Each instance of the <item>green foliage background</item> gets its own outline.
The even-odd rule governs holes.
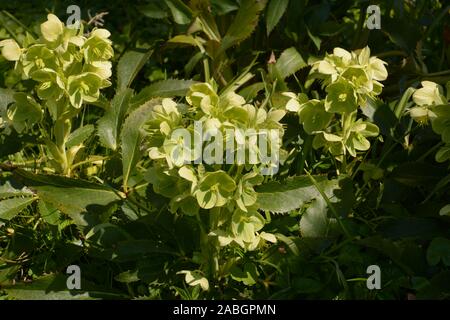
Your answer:
[[[413,121],[409,112],[415,105],[411,97],[422,81],[432,81],[445,87],[448,109],[450,70],[450,7],[446,1],[281,0],[139,1],[109,1],[78,1],[84,20],[100,12],[109,12],[103,18],[114,48],[112,85],[104,90],[98,103],[85,105],[82,113],[73,118],[73,128],[84,125],[82,157],[88,160],[78,166],[71,177],[52,174],[41,161],[43,153],[40,130],[52,130],[52,123],[43,123],[23,132],[0,133],[0,297],[5,299],[70,298],[143,299],[446,299],[450,297],[450,221],[448,206],[450,202],[450,173],[448,161],[436,162],[435,155],[444,142],[433,126]],[[282,147],[291,153],[277,175],[256,187],[259,214],[265,219],[264,232],[276,235],[277,242],[252,251],[236,246],[224,246],[217,257],[224,266],[222,275],[211,278],[203,262],[206,243],[201,229],[207,219],[208,211],[201,208],[201,217],[170,211],[170,200],[145,178],[152,161],[130,147],[141,145],[139,109],[143,114],[149,110],[137,108],[152,98],[172,97],[182,103],[192,83],[210,80],[216,83],[219,91],[235,90],[249,102],[282,109],[289,100],[281,93],[289,91],[315,98],[325,95],[321,81],[312,82],[308,77],[312,64],[338,47],[355,50],[370,46],[371,54],[387,62],[388,78],[383,82],[384,88],[370,109],[358,114],[379,127],[380,137],[371,140],[370,149],[340,162],[330,153],[312,148],[312,136],[306,132],[297,115],[289,112],[281,121],[285,129]],[[66,9],[73,1],[37,1],[3,1],[0,5],[0,40],[11,37],[22,41],[26,31],[39,35],[39,25],[50,11],[64,21],[67,16]],[[22,80],[13,63],[0,56],[0,108],[7,108],[11,91],[33,93],[34,83],[30,80]],[[82,290],[66,291],[65,270],[71,264],[80,265],[82,272]],[[364,26],[366,9],[371,3],[381,7],[381,30],[369,30]],[[376,264],[382,269],[382,290],[367,290],[367,266]],[[205,52],[174,37],[197,31],[206,40]],[[198,270],[194,278],[208,277],[210,290],[202,290],[202,285],[187,285],[181,270]],[[203,30],[193,22],[195,17],[201,18]],[[444,121],[440,132],[450,128],[450,122]]]

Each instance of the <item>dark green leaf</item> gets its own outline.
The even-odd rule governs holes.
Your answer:
[[[118,146],[118,141],[120,134],[121,128],[129,107],[130,102],[132,95],[132,90],[128,88],[124,90],[117,93],[111,103],[111,107],[107,110],[105,114],[98,122],[98,134],[100,141],[104,146],[113,150],[116,150]]]
[[[243,0],[236,16],[223,39],[220,50],[222,52],[244,40],[250,36],[256,28],[259,18],[259,16],[264,9],[267,2],[267,0]]]
[[[153,52],[153,50],[149,50],[145,51],[127,51],[121,58],[118,64],[117,71],[118,76],[117,87],[119,91],[124,89],[130,86],[132,82],[149,58]]]
[[[271,0],[268,7],[266,15],[266,21],[267,35],[271,35],[270,34],[274,28],[278,23],[285,12],[288,6],[289,2],[289,0]]]

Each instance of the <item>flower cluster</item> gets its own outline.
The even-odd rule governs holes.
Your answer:
[[[341,48],[335,48],[333,54],[329,54],[323,59],[313,64],[310,77],[322,79],[326,95],[325,99],[309,99],[307,95],[302,93],[297,95],[288,91],[284,95],[290,98],[286,106],[287,110],[298,113],[300,121],[306,133],[314,135],[313,146],[317,149],[323,147],[332,153],[341,162],[347,153],[355,157],[358,151],[366,151],[371,147],[367,137],[376,137],[380,132],[376,125],[358,118],[357,113],[358,107],[363,106],[380,94],[383,86],[380,82],[387,78],[387,71],[385,67],[385,62],[375,57],[371,57],[369,47],[360,50],[349,52]],[[331,124],[334,118],[339,118],[340,122]]]
[[[249,250],[254,249],[265,240],[275,241],[274,237],[261,231],[266,221],[257,210],[257,195],[253,188],[263,182],[263,171],[277,166],[280,159],[281,139],[284,127],[279,122],[286,113],[281,110],[267,110],[246,103],[243,97],[231,91],[219,95],[211,84],[199,83],[191,86],[186,98],[188,105],[178,104],[170,99],[164,99],[154,105],[146,129],[148,133],[149,155],[154,163],[147,176],[155,191],[171,199],[171,211],[180,210],[186,214],[197,215],[202,208],[210,210],[211,236],[217,236],[222,246],[234,242]],[[269,146],[271,161],[265,163],[260,144],[255,142],[264,135]],[[255,157],[252,161],[244,158],[253,153]],[[275,138],[270,134],[277,133]]]
[[[3,40],[0,44],[3,56],[8,60],[16,62],[16,69],[20,71],[25,79],[32,79],[38,83],[36,90],[38,97],[42,100],[47,101],[49,105],[59,104],[63,98],[68,98],[71,106],[78,110],[84,102],[95,102],[99,97],[99,90],[112,84],[107,80],[111,75],[111,59],[113,55],[113,50],[109,39],[110,33],[104,29],[94,29],[88,37],[83,36],[82,27],[78,30],[64,25],[54,14],[48,14],[47,21],[40,25],[41,39],[29,39],[23,49],[12,39]]]
[[[435,157],[437,162],[444,162],[450,159],[450,104],[449,100],[450,90],[450,81],[447,85],[447,98],[444,94],[442,86],[430,81],[423,81],[421,88],[416,90],[413,95],[413,99],[415,106],[410,109],[410,116],[419,123],[424,124],[430,122],[433,130],[436,134],[440,135],[445,145],[438,150]]]

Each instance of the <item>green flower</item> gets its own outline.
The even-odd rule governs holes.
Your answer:
[[[413,95],[413,99],[416,105],[421,106],[425,106],[438,105],[446,103],[445,98],[443,94],[443,88],[439,85],[433,82],[429,81],[421,81],[422,86],[423,87],[415,91]]]
[[[37,92],[40,99],[47,100],[53,99],[58,101],[64,93],[65,86],[63,81],[58,73],[51,69],[44,68],[40,70],[34,71],[31,76],[33,80],[40,82],[40,83],[37,87]]]
[[[53,14],[48,14],[47,17],[47,21],[41,24],[40,28],[43,38],[49,42],[55,42],[61,39],[61,37],[63,34],[64,28],[64,24],[60,21],[58,17]]]
[[[367,151],[370,147],[370,142],[366,139],[369,137],[375,137],[379,135],[379,128],[374,124],[367,122],[365,122],[360,119],[353,123],[352,123],[345,137],[341,136],[342,133],[335,134],[322,131],[315,136],[313,142],[313,147],[317,149],[324,147],[330,151],[334,156],[342,156],[346,149],[351,156],[356,157],[356,151]]]
[[[15,102],[8,110],[8,116],[17,132],[22,132],[27,126],[30,126],[40,121],[43,115],[42,108],[33,98],[24,93],[15,93],[13,97]]]
[[[225,94],[220,96],[219,107],[224,110],[228,108],[230,108],[238,106],[243,106],[246,102],[244,98],[234,92],[228,92]]]
[[[233,234],[237,239],[235,240],[240,240],[244,242],[250,243],[254,242],[257,237],[256,232],[260,231],[264,227],[265,223],[265,219],[260,215],[254,207],[253,210],[248,211],[248,212],[238,209],[233,213],[231,226]],[[237,241],[238,243],[241,241]]]
[[[166,136],[169,136],[172,130],[180,126],[181,120],[181,116],[180,112],[177,107],[177,103],[172,100],[168,98],[164,98],[160,104],[154,106],[151,112],[149,124],[150,128],[158,130],[161,133]]]
[[[90,64],[86,64],[84,67],[83,72],[89,72],[97,74],[100,78],[105,79],[109,79],[112,75],[112,63],[109,61],[94,61]]]
[[[5,59],[9,61],[17,61],[20,59],[21,55],[21,49],[18,44],[14,40],[10,39],[8,39],[0,41],[0,48],[2,48],[1,52]]]
[[[211,208],[224,206],[229,200],[232,196],[235,189],[236,189],[236,185],[234,181],[228,174],[221,170],[218,171],[206,173],[199,182],[194,194],[200,206],[205,209],[211,209]]]
[[[214,110],[213,109],[217,106],[219,102],[219,98],[216,93],[212,86],[206,83],[198,83],[200,84],[195,84],[191,86],[189,91],[186,97],[187,102],[193,107],[201,109],[205,114],[209,115],[213,115]]]
[[[442,139],[444,143],[450,144],[450,105],[448,104],[438,105],[433,107],[432,111],[434,116],[431,123],[434,132],[441,135]]]
[[[304,104],[300,106],[299,115],[299,119],[305,130],[308,134],[312,134],[316,131],[319,131],[325,129],[331,121],[333,115],[325,110],[324,102],[322,101],[313,99]]]
[[[332,155],[337,156],[342,156],[344,153],[344,149],[343,138],[337,135],[321,131],[316,134],[313,140],[313,148],[316,149],[324,148],[329,151]]]
[[[379,135],[379,128],[374,124],[367,122],[365,122],[360,119],[353,123],[349,130],[349,135],[347,139],[345,139],[345,146],[351,156],[356,157],[356,150],[362,151],[367,151],[370,147],[370,142],[365,138],[370,137],[375,137]]]
[[[339,75],[352,63],[353,55],[345,49],[339,48],[334,48],[333,54],[327,54],[324,59],[315,63],[313,67],[312,71],[317,71],[322,74],[330,76],[332,82],[336,81]]]
[[[164,140],[163,147],[163,151],[168,163],[170,169],[174,166],[180,167],[189,162],[192,161],[192,141],[185,141],[183,136],[179,136],[177,137],[173,137]]]
[[[433,116],[433,112],[426,106],[415,106],[409,110],[410,115],[412,119],[421,124],[423,124],[427,123],[431,115],[432,116]]]
[[[247,212],[247,208],[255,204],[257,200],[257,194],[254,189],[254,186],[263,183],[263,177],[255,172],[250,172],[242,177],[239,181],[236,190],[235,196],[236,202],[239,208],[243,211]]]
[[[24,74],[28,77],[35,71],[40,70],[46,68],[52,69],[56,71],[58,69],[57,60],[53,51],[49,50],[45,45],[38,44],[32,46],[28,48],[22,59],[22,67]]]
[[[73,76],[68,77],[68,89],[69,99],[72,106],[78,109],[82,106],[83,102],[94,102],[98,100],[100,94],[99,89],[110,85],[102,79],[95,73],[82,73],[84,74]]]
[[[353,88],[353,86],[346,81],[342,80],[330,84],[326,89],[327,95],[325,102],[325,108],[327,112],[336,113],[350,113],[356,110],[358,106],[357,103],[357,97],[356,93]]]
[[[289,92],[285,92],[283,95],[290,98],[286,105],[286,108],[288,111],[297,112],[299,116],[299,120],[303,127],[305,131],[309,134],[314,134],[314,132],[322,130],[326,128],[332,119],[333,115],[325,109],[325,106],[323,101],[315,99],[309,100],[305,94],[301,94],[297,96],[293,93]]]
[[[358,66],[348,67],[342,74],[342,77],[348,81],[352,83],[358,93],[366,94],[370,93],[373,89],[373,82],[370,78],[365,68]]]
[[[361,94],[360,98],[365,101],[365,95],[374,96],[380,94],[383,86],[379,81],[384,81],[387,77],[386,62],[374,57],[370,57],[370,49],[366,46],[364,49],[349,52],[341,48],[335,48],[332,54],[327,54],[324,59],[313,64],[312,73],[317,72],[325,76],[325,85],[338,81],[341,77],[352,83],[357,93]]]
[[[91,34],[89,38],[85,41],[82,47],[84,51],[84,55],[86,63],[91,63],[95,61],[103,61],[110,60],[114,54],[113,49],[111,45],[111,41],[108,39],[110,35],[109,31],[105,29],[95,29]]]

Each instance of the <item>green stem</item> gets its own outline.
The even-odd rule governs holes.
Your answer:
[[[208,58],[206,56],[203,58],[203,62],[205,77],[205,82],[210,83],[211,78],[210,77],[210,71]]]
[[[204,271],[207,276],[209,281],[215,280],[217,276],[218,272],[218,258],[219,250],[217,249],[217,245],[213,242],[213,238],[209,237],[209,233],[204,224],[199,211],[195,216],[200,229],[200,246],[203,258],[203,262],[201,267]],[[214,210],[219,208],[215,208],[210,211],[209,220],[210,218],[210,230],[215,230],[217,225],[217,221]]]
[[[63,175],[70,176],[71,167],[70,165],[66,148],[66,140],[70,133],[71,129],[71,125],[70,120],[62,118],[57,120],[56,119],[54,133],[56,144],[61,156],[62,160],[60,163],[61,168],[61,172]]]

